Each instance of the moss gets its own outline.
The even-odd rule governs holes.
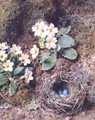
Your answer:
[[[6,28],[11,19],[15,18],[15,14],[18,14],[14,12],[17,11],[18,7],[17,3],[15,1],[11,0],[6,0],[8,1],[2,0],[0,0],[0,40],[4,40],[4,38],[6,34]]]

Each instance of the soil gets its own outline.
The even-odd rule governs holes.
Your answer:
[[[63,114],[55,113],[53,109],[48,108],[44,103],[43,105],[42,93],[43,95],[42,86],[44,77],[47,77],[54,73],[56,70],[59,71],[58,65],[59,66],[63,64],[65,68],[69,68],[67,67],[72,66],[79,68],[81,67],[85,70],[86,70],[89,75],[94,79],[95,77],[95,52],[94,54],[95,48],[95,1],[91,0],[93,1],[90,0],[90,3],[86,2],[80,5],[81,4],[70,4],[68,8],[66,10],[68,14],[66,17],[62,16],[61,15],[61,20],[67,17],[72,23],[72,28],[70,34],[75,40],[77,44],[77,50],[79,54],[78,60],[73,62],[63,59],[59,58],[56,65],[54,69],[50,71],[50,73],[45,72],[41,71],[40,66],[36,67],[35,71],[36,75],[36,87],[34,91],[31,87],[31,82],[29,87],[28,85],[27,87],[20,90],[17,93],[13,98],[9,98],[16,106],[9,104],[9,108],[7,110],[1,109],[0,110],[0,120],[95,120],[95,108],[94,106],[89,108],[84,109],[83,111],[78,114],[74,116],[65,116],[61,115]],[[22,46],[22,48],[26,48],[27,52],[29,52],[28,49],[30,49],[32,46],[34,38],[33,35],[28,34],[30,33],[25,33],[18,37],[14,42],[15,43]],[[32,101],[34,101],[39,105],[40,105],[39,109],[35,110],[31,110],[31,112],[28,108],[28,104]],[[31,62],[33,62],[35,66],[37,66],[35,62],[33,61]],[[93,79],[93,84],[95,84],[95,82]],[[2,102],[2,101],[0,102],[1,104]]]

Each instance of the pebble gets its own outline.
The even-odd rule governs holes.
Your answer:
[[[67,116],[65,120],[70,120],[74,119],[70,116],[68,116],[68,118]]]

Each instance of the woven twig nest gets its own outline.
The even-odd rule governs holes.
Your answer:
[[[87,75],[81,71],[81,72],[79,71],[77,72],[72,72],[62,73],[62,72],[58,74],[54,75],[49,78],[45,80],[44,87],[43,86],[44,90],[44,97],[45,103],[49,106],[47,107],[51,107],[58,111],[59,111],[66,115],[72,115],[81,111],[83,107],[86,97],[87,99],[87,95],[89,88],[88,82],[89,83]],[[63,96],[63,97],[58,94],[58,90],[61,89],[59,88],[66,89],[68,90],[68,94],[65,96]]]

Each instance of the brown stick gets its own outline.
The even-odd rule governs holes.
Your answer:
[[[13,105],[15,104],[10,100],[2,95],[2,93],[0,93],[0,96],[9,103],[11,103]]]

